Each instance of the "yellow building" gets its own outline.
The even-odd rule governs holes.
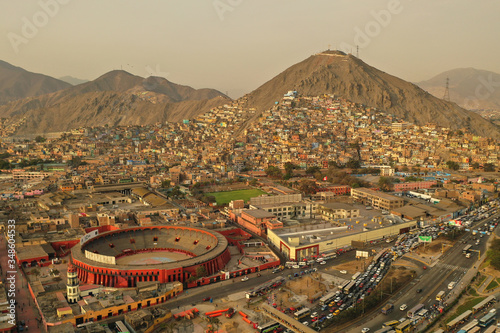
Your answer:
[[[73,304],[69,304],[61,292],[51,293],[43,295],[37,296],[37,304],[42,315],[44,324],[46,329],[53,326],[69,323],[74,326],[89,322],[94,322],[140,309],[147,308],[165,302],[183,291],[183,285],[179,282],[164,284],[149,284],[145,283],[143,287],[128,289],[105,288],[99,287],[98,288],[95,296],[83,296],[81,300]]]
[[[404,200],[400,197],[395,196],[385,193],[364,188],[357,188],[351,190],[351,195],[355,200],[363,202],[365,204],[373,206],[375,208],[389,210],[402,207],[404,206]]]

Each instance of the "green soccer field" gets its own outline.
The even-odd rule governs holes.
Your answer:
[[[246,202],[251,198],[264,194],[266,193],[258,189],[250,189],[246,190],[237,190],[233,191],[217,192],[205,193],[205,196],[214,196],[218,205],[226,204],[233,200],[243,200]]]

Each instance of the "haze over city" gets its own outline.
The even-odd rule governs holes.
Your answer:
[[[0,132],[0,333],[118,333],[122,332],[215,333],[494,333],[499,332],[500,264],[500,82],[498,1],[444,0],[195,0],[26,0],[3,2],[0,16]]]
[[[441,0],[435,1],[386,0],[338,1],[320,0],[312,2],[297,1],[227,0],[193,1],[91,1],[44,0],[40,1],[13,1],[3,2],[0,14],[0,59],[33,72],[59,77],[68,75],[81,79],[92,80],[110,70],[121,69],[143,77],[151,75],[163,76],[174,82],[200,88],[215,88],[235,98],[251,91],[289,66],[315,53],[331,48],[356,53],[355,46],[359,45],[359,57],[375,67],[412,82],[424,80],[448,69],[470,67],[500,72],[498,57],[499,47],[495,34],[500,28],[497,14],[500,10],[500,4],[496,1]]]

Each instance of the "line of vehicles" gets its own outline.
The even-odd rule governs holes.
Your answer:
[[[319,329],[321,323],[336,316],[343,310],[351,308],[357,303],[362,302],[365,296],[370,293],[381,280],[387,271],[391,262],[406,253],[415,249],[422,244],[419,236],[429,236],[435,239],[441,234],[446,234],[452,231],[456,226],[449,225],[440,227],[434,226],[400,235],[391,250],[379,253],[365,272],[359,272],[353,275],[351,279],[345,281],[337,291],[328,293],[320,299],[320,306],[312,309],[305,307],[300,308],[293,313],[293,317],[305,325],[309,325]],[[407,311],[407,319],[392,322],[392,326],[386,325],[375,333],[390,332],[409,332],[420,319],[430,313],[421,303]],[[497,201],[480,208],[461,218],[464,223],[487,218],[496,213]],[[329,256],[306,260],[299,262],[290,261],[284,265],[288,268],[304,268],[315,263],[324,264],[326,260],[337,257],[334,253]],[[496,219],[490,224],[479,227],[477,233],[482,235],[492,231],[497,224]],[[395,308],[393,304],[387,304],[382,310],[383,313],[390,313]],[[446,293],[443,289],[436,296],[436,301],[444,300]],[[453,280],[447,287],[450,291],[457,285]],[[471,246],[463,253],[467,256],[473,250]],[[401,311],[406,311],[408,305],[404,304],[399,307]],[[368,327],[364,328],[365,332],[369,331]],[[423,290],[418,288],[417,293]]]
[[[319,327],[324,321],[329,320],[338,315],[341,311],[352,308],[356,305],[361,306],[365,297],[371,293],[386,274],[391,264],[393,255],[385,249],[375,256],[371,263],[367,268],[365,272],[356,272],[350,279],[346,279],[342,285],[340,285],[337,291],[328,293],[319,299],[319,307],[312,310],[306,307],[302,308],[294,313],[294,318],[305,325]]]

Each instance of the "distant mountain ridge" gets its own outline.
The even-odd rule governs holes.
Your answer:
[[[101,126],[107,124],[111,126],[124,125],[138,125],[169,121],[178,121],[194,117],[231,99],[215,89],[196,89],[186,86],[173,83],[163,78],[155,77],[143,78],[118,69],[107,73],[94,80],[59,91],[50,94],[14,101],[0,107],[0,117],[6,117],[10,119],[12,126],[16,127],[15,134],[42,133],[65,131],[85,126]]]
[[[428,80],[422,81],[417,83],[418,86],[427,91],[436,97],[443,98],[445,91],[446,83],[446,79],[449,78],[449,90],[450,100],[456,103],[462,107],[471,110],[500,110],[500,74],[494,72],[472,68],[459,68],[443,72]]]
[[[59,80],[66,82],[72,85],[76,85],[88,82],[90,80],[86,80],[77,78],[70,76],[62,76],[64,77],[60,77]]]
[[[39,96],[45,94],[54,92],[71,87],[71,84],[65,82],[46,75],[30,72],[0,60],[0,105],[16,100],[29,97]]]
[[[407,121],[420,125],[431,123],[454,129],[467,128],[473,133],[488,137],[500,138],[500,132],[498,127],[475,113],[464,109],[455,104],[437,98],[413,84],[386,73],[368,65],[358,58],[340,51],[327,51],[314,55],[290,67],[252,92],[244,96],[246,100],[246,107],[257,109],[256,117],[259,113],[273,105],[282,98],[283,94],[290,90],[297,90],[300,94],[314,96],[325,94],[334,94],[355,102],[371,106],[396,115]]]

